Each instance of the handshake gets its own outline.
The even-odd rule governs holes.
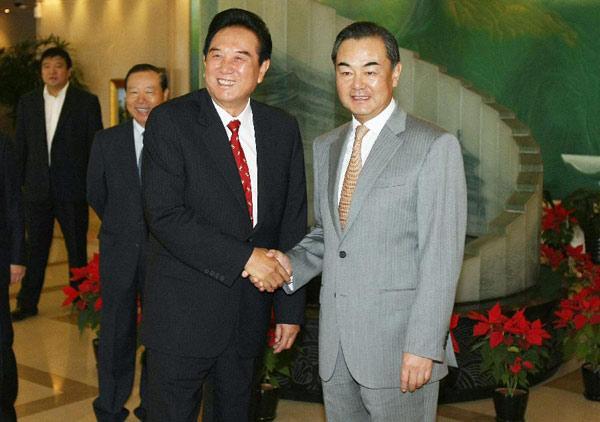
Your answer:
[[[290,260],[283,252],[273,249],[269,250],[262,248],[254,248],[252,254],[242,272],[242,276],[249,279],[254,285],[258,289],[262,292],[273,292],[285,284],[291,283],[292,270]]]

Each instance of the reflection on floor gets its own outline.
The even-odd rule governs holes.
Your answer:
[[[15,351],[18,363],[20,390],[17,402],[18,421],[31,422],[95,421],[91,403],[97,393],[96,369],[91,342],[94,335],[90,332],[79,333],[75,319],[71,317],[69,309],[60,307],[64,297],[61,289],[66,282],[67,274],[66,257],[58,230],[51,255],[52,263],[48,268],[38,316],[15,324]],[[527,412],[527,421],[561,422],[600,421],[600,403],[588,402],[582,397],[581,377],[576,363],[572,362],[564,366],[550,382],[532,389]],[[440,406],[438,410],[438,421],[494,421],[494,411],[491,399],[472,402]],[[320,404],[283,401],[279,404],[277,422],[325,422],[323,408]],[[97,219],[91,218],[90,243],[90,254],[97,250],[96,234],[98,226]],[[126,406],[132,410],[138,403],[136,379],[135,392]],[[11,291],[12,307],[18,287],[12,287]],[[127,421],[136,421],[135,417],[131,415]]]

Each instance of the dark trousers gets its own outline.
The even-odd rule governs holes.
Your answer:
[[[98,357],[99,395],[95,400],[93,406],[98,422],[120,422],[125,420],[129,412],[124,406],[131,393],[134,381],[136,352],[137,346],[137,297],[143,298],[143,272],[139,264],[131,286],[117,286],[107,283],[103,286],[102,294],[103,298],[103,306],[101,315]],[[140,394],[141,402],[139,411],[143,414],[145,410],[147,374],[145,359],[142,359],[142,369],[140,385]]]
[[[11,323],[9,304],[8,281],[5,277],[0,277],[0,421],[5,422],[9,422],[16,421],[16,416],[14,406],[18,390],[18,381],[16,361],[12,348],[13,333]]]
[[[36,311],[44,281],[45,271],[52,239],[55,217],[58,221],[65,239],[70,269],[85,266],[87,262],[88,207],[86,202],[58,202],[50,200],[43,202],[29,202],[25,203],[26,229],[29,252],[27,267],[27,271],[17,298],[18,307]]]
[[[240,357],[234,346],[230,346],[220,355],[213,358],[204,358],[182,357],[164,353],[151,349],[147,350],[148,380],[148,422],[196,422],[199,414],[202,397],[202,385],[209,375],[214,388],[213,407],[212,405],[213,420],[220,422],[245,422],[251,420],[250,409],[251,388],[253,381],[256,359]]]

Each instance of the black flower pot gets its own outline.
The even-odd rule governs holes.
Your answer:
[[[279,395],[279,389],[270,384],[262,383],[257,392],[258,401],[257,399],[256,421],[271,421],[275,419]]]
[[[594,372],[591,368],[591,364],[584,364],[581,369],[582,369],[582,373],[584,386],[584,395],[586,399],[593,401],[600,401],[600,372]]]
[[[496,420],[499,422],[524,422],[524,420],[528,399],[528,391],[516,389],[513,396],[507,396],[507,388],[497,388],[493,394],[493,398],[496,415]]]

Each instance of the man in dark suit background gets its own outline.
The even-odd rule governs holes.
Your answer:
[[[137,64],[128,71],[125,80],[127,110],[132,119],[117,126],[98,132],[93,143],[87,175],[87,193],[88,201],[102,221],[100,232],[100,271],[103,305],[101,314],[98,370],[99,376],[99,396],[94,402],[94,409],[98,420],[110,422],[124,421],[129,413],[124,406],[131,392],[134,378],[137,343],[137,299],[142,296],[145,269],[144,254],[147,232],[143,214],[139,165],[143,146],[143,136],[148,115],[153,108],[168,99],[168,84],[166,74],[151,64]],[[141,420],[145,417],[145,365],[143,365],[140,389],[141,405],[133,411]]]
[[[87,258],[88,209],[86,199],[86,173],[89,155],[94,134],[103,127],[98,98],[69,84],[72,62],[68,53],[61,48],[53,47],[43,52],[41,59],[41,72],[44,88],[27,93],[20,99],[17,111],[16,134],[17,170],[23,190],[29,253],[27,265],[28,271],[17,298],[17,309],[11,314],[14,322],[36,315],[53,233],[54,219],[58,220],[64,236],[70,268],[85,266]]]
[[[9,302],[9,284],[20,282],[25,273],[24,261],[25,249],[25,232],[20,190],[16,175],[15,158],[8,139],[0,133],[0,421],[16,421],[14,403],[17,395],[18,385],[17,371],[15,357],[12,349],[13,339]]]
[[[304,297],[286,296],[282,290],[272,291],[290,277],[274,258],[267,256],[269,247],[292,247],[306,231],[306,194],[302,143],[296,120],[282,111],[249,99],[258,83],[262,82],[270,64],[271,38],[264,22],[255,14],[239,9],[229,9],[216,15],[210,24],[204,46],[205,88],[156,107],[147,122],[143,160],[143,192],[146,217],[150,232],[142,334],[142,340],[147,349],[148,381],[148,421],[196,421],[199,411],[202,384],[209,373],[214,385],[216,418],[221,421],[243,422],[249,420],[249,404],[256,359],[263,353],[272,305],[277,325],[275,352],[291,347],[303,321]],[[267,292],[262,293],[241,276],[242,271],[268,279]]]

